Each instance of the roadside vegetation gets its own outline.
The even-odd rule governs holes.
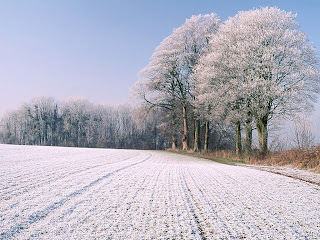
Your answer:
[[[168,149],[168,151],[188,155],[190,155],[215,161],[220,163],[229,164],[249,164],[260,165],[279,166],[283,166],[312,171],[316,173],[320,173],[320,146],[315,146],[308,148],[304,149],[298,148],[286,150],[278,151],[271,151],[264,155],[263,155],[258,151],[251,152],[251,154],[245,154],[237,155],[235,151],[227,150],[214,151],[205,153],[206,152],[195,152],[191,150],[188,151]]]

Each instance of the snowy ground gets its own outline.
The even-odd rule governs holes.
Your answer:
[[[206,160],[165,152],[145,151],[62,148],[0,145],[0,239],[246,239],[320,239],[320,186],[280,175],[245,167],[225,165]]]
[[[297,169],[294,168],[289,166],[274,166],[254,165],[244,165],[244,164],[241,166],[246,166],[248,167],[257,169],[274,173],[290,177],[301,180],[318,185],[320,186],[320,174],[305,170]]]

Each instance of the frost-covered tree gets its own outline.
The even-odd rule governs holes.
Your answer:
[[[137,98],[142,100],[142,104],[146,105],[142,108],[149,112],[151,110],[148,108],[163,108],[169,110],[171,113],[171,120],[173,129],[176,127],[175,122],[177,112],[178,104],[176,93],[177,84],[176,79],[178,76],[177,64],[177,60],[175,56],[178,54],[174,49],[170,49],[166,46],[170,46],[170,39],[166,37],[156,49],[151,58],[151,61],[148,66],[141,70],[139,74],[140,81],[136,82],[132,89],[132,94]],[[173,132],[172,137],[172,145],[175,149],[175,135]]]
[[[216,123],[230,124],[231,122],[235,127],[236,136],[235,134],[236,151],[239,155],[242,149],[241,144],[241,128],[240,123],[244,120],[243,97],[243,90],[239,80],[242,78],[242,73],[239,69],[239,64],[233,61],[234,53],[233,49],[231,47],[234,43],[232,36],[228,36],[229,32],[225,23],[214,36],[210,42],[208,53],[201,57],[199,63],[196,68],[195,78],[197,86],[196,92],[197,96],[194,103],[197,108],[197,110],[204,118]]]
[[[301,149],[307,149],[312,147],[315,143],[315,134],[312,128],[312,124],[308,116],[304,115],[300,115],[302,116],[297,116],[294,120],[293,132],[292,141],[294,145],[292,145],[296,148]]]
[[[295,20],[296,15],[279,9],[275,7],[267,7],[238,13],[235,17],[227,20],[210,44],[209,54],[202,59],[202,63],[199,69],[199,78],[205,81],[209,92],[215,87],[229,89],[229,96],[234,95],[234,101],[226,101],[230,104],[228,110],[232,110],[235,119],[239,119],[244,124],[254,118],[258,133],[261,152],[267,152],[268,124],[271,118],[278,115],[287,115],[310,109],[312,100],[316,99],[316,94],[319,90],[319,74],[317,66],[318,60],[315,54],[315,50],[305,34],[298,30],[298,25]],[[217,87],[220,83],[223,86]]]
[[[92,108],[91,104],[88,100],[84,99],[76,98],[63,102],[62,115],[64,122],[65,141],[73,144],[70,146],[82,147],[87,146],[86,141],[87,136],[88,132],[87,130],[88,126],[88,122],[90,118],[90,112]]]
[[[57,104],[56,100],[52,97],[47,97],[43,96],[42,97],[32,98],[30,107],[24,106],[28,112],[28,116],[33,123],[35,128],[35,130],[38,134],[38,140],[40,145],[52,145],[55,138],[55,134],[57,121]]]
[[[133,120],[137,127],[138,131],[146,137],[147,137],[146,142],[150,145],[145,147],[148,149],[160,149],[164,142],[164,138],[161,136],[165,135],[165,131],[161,130],[161,125],[165,125],[164,130],[169,129],[170,132],[168,140],[172,135],[173,128],[171,130],[171,119],[166,119],[167,114],[167,110],[163,108],[150,108],[144,105],[142,105],[135,108],[133,112]],[[171,144],[173,145],[176,143],[174,142]],[[149,133],[145,134],[142,133]]]
[[[157,115],[140,122],[139,127],[134,119],[137,110],[129,105],[122,105],[113,107],[101,105],[95,105],[84,99],[79,99],[75,98],[65,101],[59,103],[54,99],[50,97],[39,97],[33,99],[29,102],[22,105],[19,109],[8,112],[4,116],[0,121],[0,143],[31,145],[75,146],[84,147],[125,148],[150,149],[162,149],[165,147],[164,140],[159,130],[159,121],[163,119]]]
[[[210,38],[217,32],[221,22],[215,13],[210,14],[194,16],[186,20],[185,24],[174,31],[174,37],[176,42],[181,42],[181,48],[183,49],[180,62],[181,68],[181,73],[182,77],[178,83],[179,91],[178,91],[183,109],[184,131],[183,141],[186,136],[186,120],[186,103],[191,103],[196,97],[194,91],[196,87],[194,79],[194,69],[198,62],[200,57],[206,52]],[[199,137],[200,127],[200,123],[198,118],[195,119],[194,134],[194,151],[198,151],[200,142]],[[189,146],[182,146],[185,149]],[[184,140],[183,143],[187,143]]]
[[[188,123],[187,118],[188,106],[190,107],[191,101],[194,97],[192,93],[194,88],[193,75],[194,68],[198,62],[199,57],[205,52],[210,38],[217,30],[220,24],[220,20],[215,13],[210,14],[193,16],[189,19],[180,27],[174,30],[172,34],[163,40],[152,55],[149,65],[141,71],[140,75],[141,81],[137,83],[134,89],[146,103],[156,106],[167,108],[172,112],[172,121],[175,122],[176,114],[178,113],[177,108],[181,107],[181,117],[183,120],[183,133],[182,142],[184,150],[188,149]]]

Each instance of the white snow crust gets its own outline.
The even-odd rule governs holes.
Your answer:
[[[226,165],[207,160],[167,152],[153,151],[98,149],[0,145],[0,239],[320,239],[320,186],[284,176],[246,167]]]

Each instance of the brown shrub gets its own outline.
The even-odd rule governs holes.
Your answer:
[[[306,149],[295,149],[287,150],[279,152],[270,152],[266,154],[262,154],[258,152],[254,152],[249,155],[244,155],[237,157],[234,152],[230,151],[218,151],[209,153],[210,156],[220,158],[224,158],[231,159],[235,161],[242,161],[249,164],[267,165],[278,166],[284,166],[286,165],[301,169],[308,169],[312,170],[316,172],[320,172],[320,146],[315,146],[317,147],[313,147]]]
[[[279,152],[270,152],[266,154],[262,154],[258,151],[254,151],[249,155],[242,154],[239,158],[234,151],[229,150],[225,150],[215,151],[207,153],[194,153],[191,151],[171,150],[172,152],[176,152],[203,157],[209,156],[211,158],[220,158],[234,160],[232,161],[244,162],[248,164],[264,165],[279,166],[290,166],[295,168],[312,170],[312,171],[320,173],[320,145],[306,149],[294,149],[286,150]]]

